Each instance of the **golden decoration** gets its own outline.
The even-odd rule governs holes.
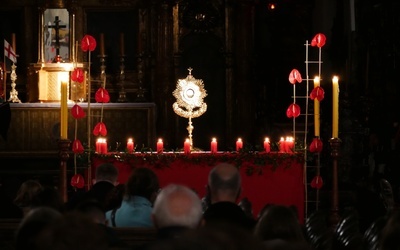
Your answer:
[[[207,95],[202,79],[195,79],[191,73],[193,69],[188,67],[189,75],[184,79],[178,79],[176,88],[173,92],[173,96],[176,98],[176,102],[172,105],[175,113],[182,117],[190,119],[189,120],[187,129],[189,133],[189,139],[192,150],[193,147],[192,134],[193,128],[191,119],[198,117],[205,113],[207,109],[207,104],[203,100]]]

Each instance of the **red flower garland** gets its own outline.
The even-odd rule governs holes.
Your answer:
[[[76,188],[83,188],[85,184],[83,176],[79,174],[75,174],[71,179],[71,186],[75,187]]]
[[[310,184],[311,187],[317,189],[321,189],[323,185],[323,181],[321,176],[319,175],[318,175],[314,177]]]
[[[312,38],[311,46],[315,47],[316,46],[320,48],[324,46],[326,41],[326,38],[324,34],[320,33],[319,33],[315,35],[313,39]]]
[[[100,136],[106,136],[107,134],[107,130],[106,125],[102,122],[98,122],[95,126],[93,130],[93,134],[96,136],[102,135]]]
[[[312,91],[310,95],[310,99],[313,100],[316,98],[318,101],[322,101],[324,98],[324,91],[322,87],[315,87]]]
[[[77,104],[75,104],[71,109],[71,113],[74,118],[76,119],[80,119],[85,117],[86,115],[86,114],[82,107],[81,107]]]
[[[79,68],[75,68],[73,72],[71,73],[71,77],[72,81],[82,83],[84,80],[84,74],[83,70]]]
[[[294,117],[295,118],[299,116],[300,114],[300,106],[297,104],[294,103],[290,105],[287,109],[286,114],[288,118],[290,118]]]
[[[300,83],[302,82],[302,77],[300,73],[297,69],[294,69],[290,72],[289,77],[289,81],[291,84]]]
[[[309,151],[313,153],[317,153],[321,152],[323,148],[323,144],[321,140],[318,138],[314,138],[310,145],[309,150]]]
[[[93,36],[89,35],[86,35],[82,38],[81,43],[81,48],[83,52],[92,51],[94,51],[96,47],[97,44],[95,39]]]
[[[108,91],[102,87],[100,87],[97,91],[95,95],[95,98],[96,102],[103,103],[108,103],[110,101],[110,97]]]

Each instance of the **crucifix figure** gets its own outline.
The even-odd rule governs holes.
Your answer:
[[[54,28],[55,30],[55,40],[56,56],[54,59],[55,62],[59,62],[61,61],[60,50],[60,39],[59,30],[62,28],[66,28],[66,25],[60,25],[60,23],[59,16],[55,16],[55,18],[54,25],[49,25],[48,28]],[[50,36],[51,38],[51,33]]]

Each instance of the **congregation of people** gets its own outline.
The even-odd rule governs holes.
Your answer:
[[[256,216],[251,209],[251,202],[245,199],[239,200],[242,188],[240,174],[236,166],[226,163],[220,163],[210,170],[205,198],[200,196],[188,186],[172,183],[161,188],[156,174],[150,168],[136,167],[125,184],[118,183],[118,170],[112,163],[104,163],[97,168],[91,189],[74,193],[67,202],[63,202],[56,188],[47,187],[36,180],[26,180],[20,187],[15,198],[7,201],[3,196],[0,212],[2,218],[15,218],[20,220],[11,245],[6,245],[4,238],[0,234],[0,249],[33,250],[67,249],[82,250],[130,249],[153,250],[205,249],[216,250],[222,249],[301,250],[317,250],[354,249],[383,250],[400,249],[400,213],[395,209],[374,221],[364,232],[355,230],[354,216],[343,216],[343,220],[335,228],[331,228],[324,222],[324,218],[315,213],[303,223],[299,221],[296,207],[279,204],[266,204]],[[116,228],[145,228],[154,229],[156,233],[154,240],[133,248],[120,239],[116,232]]]

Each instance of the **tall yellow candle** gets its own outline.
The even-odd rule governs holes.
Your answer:
[[[124,33],[120,33],[120,55],[123,56],[125,55],[125,42]]]
[[[15,53],[17,53],[16,48],[16,35],[17,34],[13,33],[11,35],[11,41],[12,47]]]
[[[332,138],[338,138],[338,130],[339,112],[339,90],[338,77],[336,76],[334,76],[332,80],[332,125]]]
[[[100,56],[105,56],[105,50],[104,37],[104,33],[100,33],[100,39],[99,39],[100,41],[99,46],[100,44],[99,48],[100,46]]]
[[[320,104],[319,99],[318,101],[316,97],[314,100],[314,133],[315,137],[319,137],[320,135]],[[320,79],[318,76],[314,78],[314,88],[319,87],[320,85]]]
[[[68,115],[67,96],[68,82],[63,80],[61,82],[61,111],[60,130],[61,134],[60,135],[61,139],[68,139],[67,135],[68,125]]]

